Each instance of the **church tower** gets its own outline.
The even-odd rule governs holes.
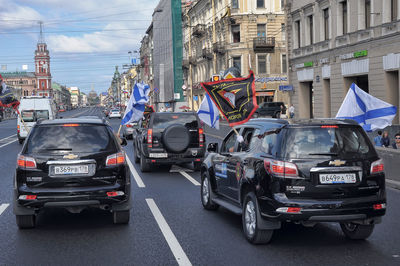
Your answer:
[[[47,45],[44,40],[43,32],[42,27],[44,23],[40,21],[40,33],[39,40],[37,44],[37,48],[35,51],[35,74],[37,81],[37,85],[36,87],[37,91],[34,95],[43,96],[48,96],[52,97],[51,80],[50,63],[50,59],[49,52],[47,48]]]

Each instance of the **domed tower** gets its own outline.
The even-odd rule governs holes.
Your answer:
[[[42,28],[43,22],[39,22],[40,26],[40,33],[39,40],[37,44],[37,48],[35,51],[35,73],[37,80],[37,85],[36,87],[37,91],[34,95],[44,96],[48,96],[52,97],[51,83],[50,60],[49,51],[47,48],[47,44],[45,43]]]

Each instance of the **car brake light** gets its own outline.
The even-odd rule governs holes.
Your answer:
[[[376,161],[371,164],[371,168],[370,173],[373,174],[380,173],[384,171],[384,164],[382,159],[380,159]]]
[[[19,198],[21,200],[36,200],[37,198],[37,196],[35,195],[20,195]]]
[[[17,133],[20,133],[20,125],[17,125]]]
[[[373,209],[376,210],[386,209],[386,204],[384,203],[380,204],[375,204],[373,205]]]
[[[106,166],[114,166],[119,165],[125,163],[125,154],[124,152],[120,152],[120,153],[109,155],[106,160]]]
[[[322,125],[321,128],[338,128],[338,126],[336,125]]]
[[[152,136],[153,138],[152,134],[153,136],[153,131],[152,129],[148,129],[147,134],[147,143],[149,148],[153,147],[152,146],[153,139]]]
[[[204,143],[204,132],[203,128],[199,128],[199,146],[202,147],[203,147]]]
[[[297,213],[301,213],[301,211],[302,209],[298,207],[282,207],[277,209],[276,208],[276,212],[281,213],[291,213],[289,214]]]
[[[75,127],[79,126],[79,124],[63,124],[64,127]]]
[[[297,164],[277,160],[265,159],[264,161],[264,165],[265,169],[268,173],[272,174],[277,177],[287,178],[294,179],[303,179],[303,178],[299,176],[298,169],[296,165]]]
[[[34,158],[21,155],[19,155],[17,160],[17,164],[19,168],[26,169],[36,169],[37,167],[36,162]]]
[[[126,127],[131,128],[132,128],[132,125],[128,124],[127,123]]]

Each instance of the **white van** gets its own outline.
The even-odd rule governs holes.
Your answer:
[[[21,98],[19,108],[18,106],[19,113],[17,121],[17,132],[19,143],[22,144],[24,140],[27,136],[30,130],[35,124],[37,120],[42,119],[55,119],[57,114],[56,106],[53,99],[43,97],[39,96],[29,96]],[[21,119],[21,115],[24,122],[25,122],[25,127]]]

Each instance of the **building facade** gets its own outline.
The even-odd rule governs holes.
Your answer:
[[[140,53],[140,65],[138,71],[138,75],[139,81],[143,82],[150,85],[150,88],[154,89],[154,79],[153,56],[153,23],[151,23],[146,32],[146,34],[143,38],[141,42]],[[157,92],[153,92],[150,98],[150,102],[153,106],[157,99],[157,94],[160,93],[158,89]]]
[[[80,91],[78,87],[71,87],[67,89],[70,93],[71,97],[71,102],[72,108],[76,108],[80,106],[81,104],[81,98]]]
[[[295,107],[298,117],[302,118],[319,117],[335,117],[351,84],[356,83],[361,89],[378,98],[394,105],[399,109],[399,96],[400,42],[400,6],[397,0],[336,0],[332,1],[324,0],[287,0],[286,10],[288,15],[287,22],[289,80],[293,87],[291,94],[291,100]],[[393,122],[395,124],[400,124],[398,113]]]
[[[66,109],[70,109],[71,107],[71,95],[66,86],[58,84],[59,83],[53,82],[52,85],[54,99],[57,105],[57,107],[63,106],[65,110]]]
[[[223,75],[225,70],[231,67],[237,67],[243,77],[248,75],[250,70],[254,72],[256,79],[257,102],[272,101],[283,101],[288,104],[289,98],[288,92],[279,92],[279,86],[287,84],[286,49],[285,17],[282,7],[284,1],[276,0],[199,0],[187,5],[183,15],[184,47],[184,59],[183,63],[185,84],[188,89],[188,96],[192,89],[194,110],[198,108],[205,93],[199,83],[210,81],[212,75],[217,74]]]

